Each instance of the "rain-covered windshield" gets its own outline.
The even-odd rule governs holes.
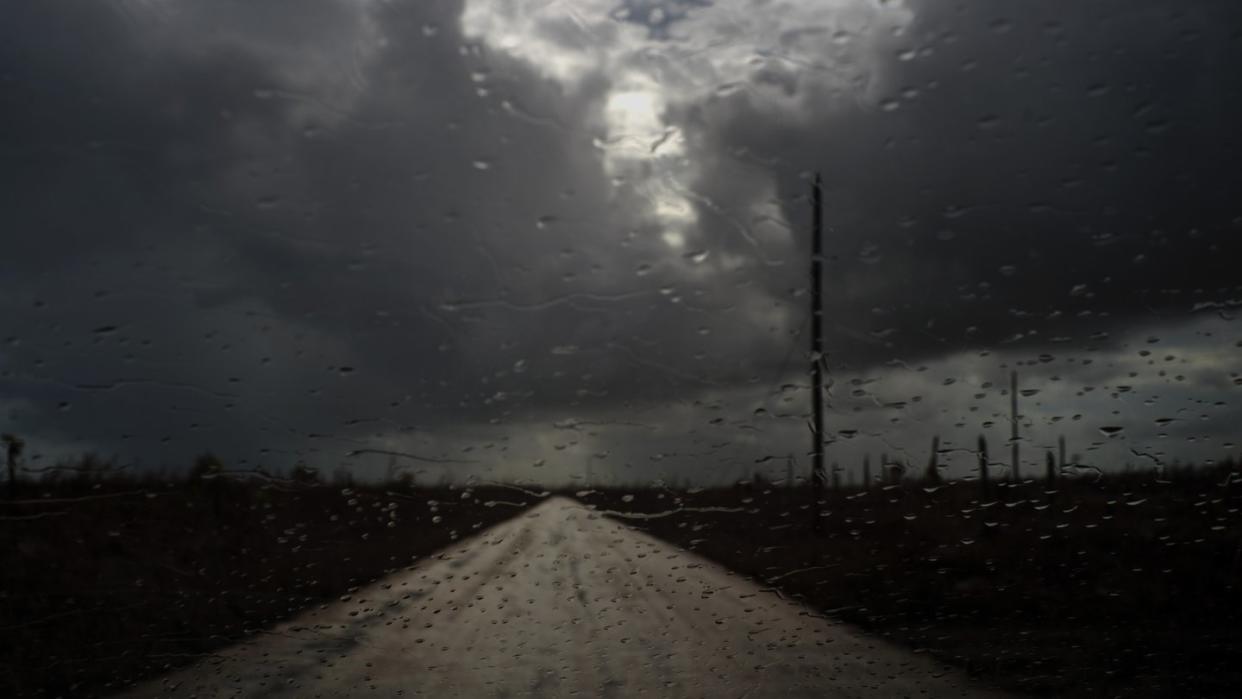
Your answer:
[[[1242,689],[1240,480],[1242,185],[1242,7],[1230,0],[371,0],[40,0],[0,5],[0,487],[0,695],[9,696],[861,697],[924,696],[1236,696]]]

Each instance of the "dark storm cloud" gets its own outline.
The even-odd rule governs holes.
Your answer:
[[[1097,3],[1053,10],[1020,3],[920,3],[897,37],[857,34],[852,48],[823,27],[782,28],[751,73],[674,59],[681,31],[717,8],[703,3],[619,3],[602,13],[630,12],[599,28],[569,15],[531,20],[523,4],[470,3],[474,21],[463,36],[461,3],[312,2],[36,3],[0,10],[2,188],[9,343],[1,351],[8,428],[50,443],[176,460],[210,447],[267,463],[316,449],[331,458],[375,446],[483,460],[477,451],[581,449],[636,468],[650,453],[725,453],[735,426],[799,371],[804,316],[807,171],[825,172],[830,225],[827,298],[834,365],[866,374],[889,360],[932,361],[976,348],[1041,351],[1056,337],[1108,346],[1134,328],[1184,320],[1192,305],[1237,299],[1232,271],[1212,263],[1238,253],[1235,161],[1242,96],[1224,76],[1239,60],[1232,4]],[[655,92],[655,75],[675,86],[728,78],[733,85]],[[808,66],[788,58],[817,44],[841,47]],[[743,25],[723,23],[721,51],[749,40]],[[846,18],[880,12],[868,2],[832,2]],[[731,421],[704,428],[704,410],[731,412]],[[566,417],[636,425],[576,427]],[[802,437],[792,408],[792,426],[775,438]]]
[[[249,453],[321,434],[344,440],[356,420],[408,429],[448,420],[503,419],[507,401],[530,406],[597,400],[627,386],[622,375],[651,365],[631,326],[646,325],[650,338],[683,322],[669,311],[654,325],[653,305],[671,306],[658,289],[634,282],[639,261],[609,259],[626,252],[626,214],[610,201],[589,144],[590,130],[574,135],[555,125],[580,123],[582,107],[545,89],[526,70],[463,50],[452,5],[371,9],[385,41],[364,66],[319,80],[322,50],[350,57],[351,50],[297,45],[341,24],[340,2],[299,7],[300,29],[292,33],[238,5],[186,5],[176,17],[52,4],[8,24],[48,43],[12,42],[5,62],[16,109],[7,110],[6,133],[22,135],[9,168],[11,208],[19,213],[10,261],[12,273],[37,277],[18,286],[11,312],[20,333],[5,357],[14,392],[40,397],[13,418],[20,428],[54,430],[63,442],[114,445],[127,434],[193,449],[238,445]],[[130,412],[152,402],[167,409],[136,427]],[[538,103],[540,114],[519,119],[505,106]],[[483,89],[513,94],[511,100],[484,99]],[[73,41],[88,26],[98,45]]]
[[[14,292],[8,301],[14,336],[6,354],[6,374],[17,390],[44,397],[21,405],[20,428],[52,431],[63,441],[138,449],[118,442],[126,434],[140,433],[146,442],[168,440],[184,450],[288,445],[289,434],[267,435],[264,420],[291,424],[295,444],[312,431],[332,432],[354,410],[402,398],[391,391],[347,392],[336,413],[316,409],[314,395],[350,361],[348,342],[313,324],[310,309],[325,310],[307,295],[332,281],[321,273],[330,246],[343,242],[310,225],[291,234],[264,212],[279,203],[280,187],[302,174],[286,172],[317,121],[330,124],[341,114],[335,89],[309,93],[306,88],[346,86],[350,80],[305,74],[329,47],[297,48],[314,26],[322,40],[344,35],[355,14],[342,3],[298,3],[302,27],[293,33],[265,8],[219,3],[203,18],[200,5],[176,6],[191,17],[150,14],[141,6],[44,3],[7,23],[4,60],[10,107],[5,109],[7,210],[14,212],[5,265]],[[157,405],[155,419],[134,420],[144,403]]]
[[[804,127],[773,128],[763,114],[763,95],[742,92],[689,109],[684,120],[704,133],[710,154],[738,150],[773,163],[786,201],[799,214],[808,183],[798,173],[822,169],[827,189],[829,323],[838,326],[832,346],[850,363],[866,363],[879,345],[891,356],[914,357],[1014,340],[1037,343],[1066,334],[1083,343],[1092,333],[1137,323],[1158,324],[1238,288],[1234,269],[1218,263],[1240,252],[1237,159],[1242,143],[1232,124],[1242,113],[1242,91],[1223,77],[1242,63],[1236,7],[1226,3],[1193,3],[1172,8],[1162,3],[1088,3],[1075,9],[1020,3],[944,3],[920,3],[913,27],[891,47],[889,70],[874,108],[839,110],[810,93],[805,111],[825,115]],[[701,187],[727,201],[733,184],[727,169],[718,182],[710,169]]]

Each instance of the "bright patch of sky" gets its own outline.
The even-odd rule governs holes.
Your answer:
[[[718,2],[619,3],[615,0],[468,0],[461,17],[462,34],[495,51],[526,63],[567,93],[577,93],[593,80],[605,79],[608,87],[599,98],[596,145],[603,170],[615,182],[628,184],[659,228],[670,253],[685,254],[699,217],[690,190],[700,170],[673,115],[691,105],[719,95],[748,90],[757,106],[784,119],[807,120],[813,117],[812,98],[826,92],[842,100],[868,100],[879,77],[879,48],[909,25],[913,13],[904,3],[869,0],[831,0],[756,2],[752,0],[722,0]],[[772,218],[772,211],[755,211],[753,216]]]

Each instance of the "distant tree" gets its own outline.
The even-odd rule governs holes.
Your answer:
[[[187,481],[191,483],[196,483],[213,479],[223,472],[223,464],[215,455],[209,452],[206,452],[196,457],[193,465],[187,475]]]
[[[453,473],[446,467],[441,473],[441,475],[437,483],[437,488],[445,488],[452,489],[454,482]],[[585,485],[589,487],[589,483],[585,483]]]
[[[7,459],[9,490],[10,497],[16,498],[18,487],[17,462],[24,450],[25,442],[15,434],[7,433],[0,438],[5,446],[7,455]]]
[[[88,452],[83,454],[74,470],[76,474],[75,479],[79,485],[86,485],[100,482],[110,465],[96,452]]]
[[[205,488],[211,500],[213,514],[219,518],[222,513],[226,484],[222,476],[224,469],[222,462],[212,453],[206,452],[197,457],[187,477],[188,484],[196,488]]]
[[[290,474],[290,478],[293,482],[306,485],[317,484],[320,480],[319,470],[311,466],[302,461],[298,461],[293,467]]]
[[[332,484],[341,487],[352,487],[354,484],[354,476],[351,470],[344,466],[340,466],[333,471],[332,480]]]
[[[389,479],[389,487],[395,489],[405,491],[412,491],[414,487],[415,481],[414,474],[408,470],[398,471],[395,476]]]
[[[63,472],[66,467],[62,462],[58,462],[55,466],[43,469],[40,478],[40,483],[51,486],[59,484],[63,479]]]

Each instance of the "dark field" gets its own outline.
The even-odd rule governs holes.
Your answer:
[[[913,483],[831,491],[822,497],[822,527],[815,533],[810,489],[755,482],[720,489],[606,489],[567,493],[602,512],[722,564],[829,615],[959,665],[988,682],[1023,693],[1051,696],[1234,696],[1242,681],[1242,613],[1236,599],[1242,550],[1239,528],[1242,478],[1226,468],[1164,476],[1134,475],[1016,485],[996,484],[985,498],[977,482]],[[518,488],[326,484],[292,480],[218,477],[175,483],[111,479],[25,486],[16,499],[0,503],[0,530],[5,538],[0,571],[0,696],[93,696],[192,661],[307,608],[332,600],[540,501],[540,494]]]
[[[192,661],[292,616],[301,609],[334,599],[494,523],[507,519],[538,499],[504,487],[456,488],[298,483],[294,481],[220,478],[173,484],[111,478],[102,483],[86,481],[27,486],[15,501],[0,501],[0,630],[0,696],[95,696]]]
[[[990,683],[1018,692],[1049,696],[1237,696],[1242,683],[1242,606],[1239,596],[1241,478],[1225,469],[1183,472],[1175,476],[1130,475],[1059,482],[1051,492],[1042,483],[996,484],[987,498],[973,481],[927,486],[910,483],[825,494],[821,532],[814,533],[810,491],[760,483],[700,491],[609,489],[579,493],[579,499],[632,525],[766,583],[781,593],[894,641],[953,662]]]

